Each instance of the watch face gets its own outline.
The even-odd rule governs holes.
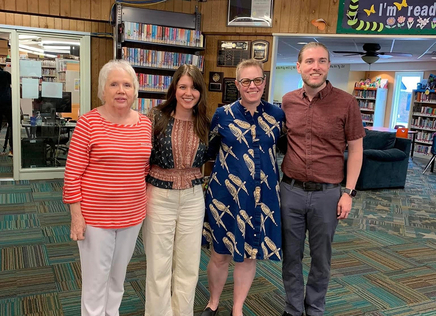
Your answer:
[[[352,197],[355,197],[357,193],[357,191],[355,190],[350,189],[346,188],[345,187],[344,192],[348,194]]]

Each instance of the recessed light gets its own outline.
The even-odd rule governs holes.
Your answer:
[[[308,42],[297,42],[298,45],[304,45],[308,44]]]

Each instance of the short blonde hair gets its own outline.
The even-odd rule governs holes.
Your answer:
[[[104,94],[104,91],[107,79],[110,72],[117,69],[126,71],[130,76],[132,80],[134,89],[134,102],[138,97],[139,84],[136,73],[130,63],[124,60],[111,60],[104,65],[101,69],[99,73],[98,84],[98,97],[101,101],[103,105],[105,102],[103,98]]]
[[[240,73],[242,69],[250,67],[259,67],[262,71],[262,76],[264,76],[263,64],[260,62],[254,59],[246,59],[248,60],[244,60],[239,63],[238,64],[236,68],[236,80],[238,81],[240,78]]]

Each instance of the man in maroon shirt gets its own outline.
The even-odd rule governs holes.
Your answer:
[[[288,93],[283,97],[282,106],[286,116],[287,140],[287,150],[282,164],[283,178],[281,184],[281,205],[283,252],[283,279],[286,296],[286,306],[283,316],[299,316],[304,314],[312,316],[324,315],[325,300],[330,274],[332,243],[338,220],[347,218],[352,206],[352,198],[356,193],[354,189],[361,169],[363,151],[362,140],[365,134],[357,101],[353,96],[332,86],[327,77],[330,66],[330,56],[326,47],[319,43],[309,43],[302,48],[298,56],[297,69],[304,83],[303,88]],[[308,232],[311,260],[311,265],[305,293],[302,266],[306,231]],[[340,184],[344,177],[344,152],[348,143],[347,177],[346,186],[342,193]]]

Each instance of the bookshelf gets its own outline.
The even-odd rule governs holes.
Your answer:
[[[193,64],[203,71],[204,67],[204,56],[200,54],[204,49],[204,38],[200,31],[201,15],[198,11],[192,14],[138,8],[116,4],[114,8],[115,17],[114,37],[116,58],[127,60],[134,68],[137,74],[139,83],[139,93],[138,102],[135,109],[145,114],[153,107],[162,102],[166,96],[166,92],[170,84],[174,73],[181,64]]]
[[[436,131],[436,90],[413,90],[412,94],[410,111],[409,114],[409,130],[417,131],[415,142],[415,149],[414,154],[424,156],[429,155],[432,143],[432,136]]]
[[[387,89],[381,88],[374,88],[354,87],[353,92],[354,97],[357,99],[360,109],[363,123],[367,126],[382,127],[384,124],[384,120],[387,97]]]

